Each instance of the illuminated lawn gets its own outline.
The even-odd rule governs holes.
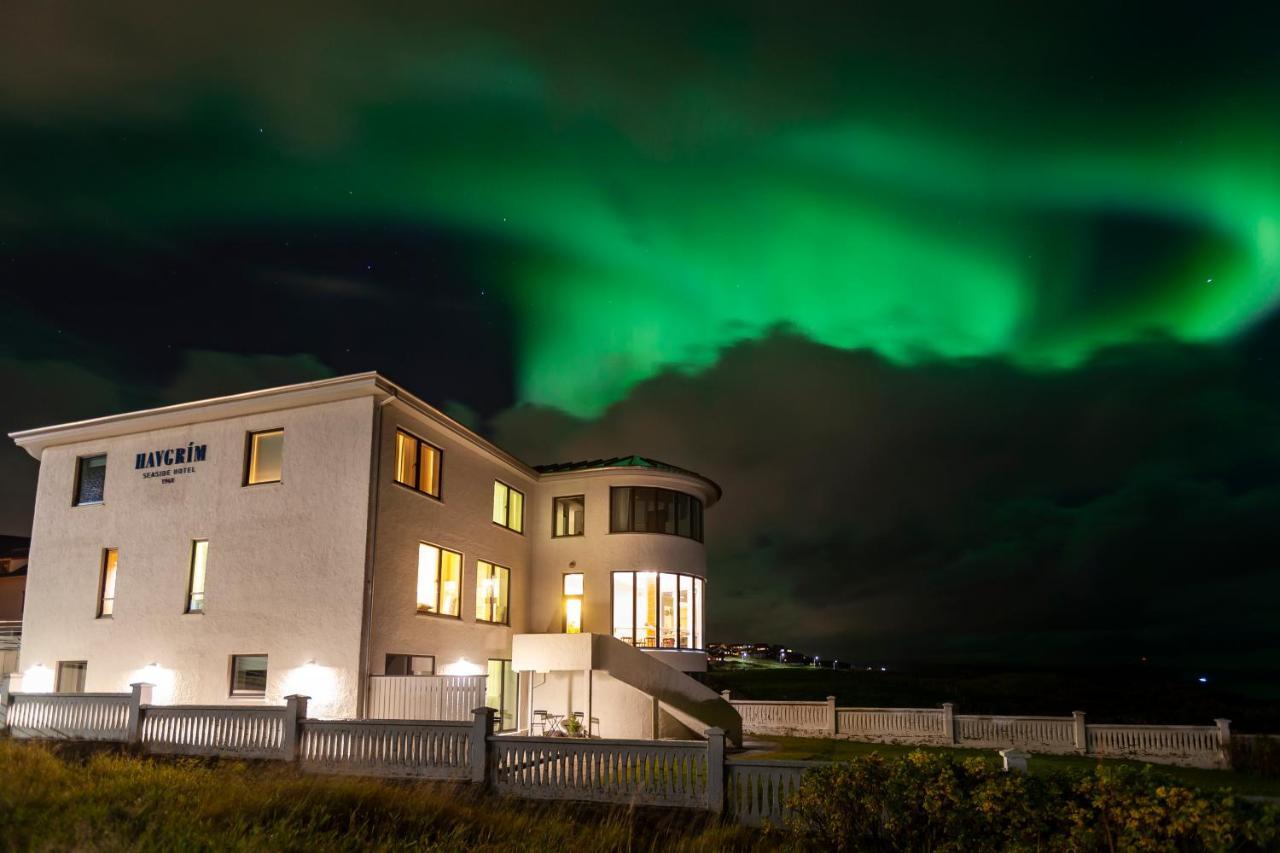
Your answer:
[[[962,759],[978,758],[993,765],[1001,764],[1001,760],[996,750],[927,747],[868,743],[834,739],[773,736],[754,737],[758,745],[768,751],[741,756],[751,760],[808,761],[843,761],[875,752],[888,757],[900,757],[916,751],[946,754]],[[1239,794],[1280,797],[1280,779],[1270,779],[1235,772],[1155,765],[1134,761],[1102,760],[1077,756],[1057,756],[1033,754],[1029,762],[1029,770],[1033,773],[1049,773],[1066,769],[1089,769],[1102,764],[1152,768],[1151,772],[1169,776],[1186,785],[1207,789],[1231,788]]]

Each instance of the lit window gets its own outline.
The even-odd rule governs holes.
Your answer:
[[[395,448],[396,452],[394,478],[396,482],[437,498],[440,494],[440,473],[442,450],[403,431],[397,429]]]
[[[280,482],[282,477],[284,430],[279,429],[249,434],[249,448],[245,481],[247,485]]]
[[[208,549],[208,540],[197,540],[193,542],[189,581],[189,590],[186,608],[186,613],[202,613],[204,609],[205,580]]]
[[[516,532],[522,532],[523,526],[523,493],[499,481],[494,481],[493,515],[492,519],[495,523],[508,528]]]
[[[564,632],[570,634],[582,633],[582,616],[584,585],[584,576],[580,573],[567,573],[563,577],[564,611]]]
[[[118,550],[114,548],[109,548],[104,551],[100,586],[101,592],[98,610],[98,618],[113,617],[117,578],[118,558]]]
[[[104,498],[106,467],[107,456],[103,454],[94,456],[80,457],[77,462],[77,478],[74,505],[89,505],[102,503]]]
[[[230,695],[235,696],[264,696],[266,691],[268,655],[236,655],[232,657],[231,684]]]
[[[517,681],[517,677],[509,659],[488,659],[486,687],[486,706],[496,710],[494,723],[496,731],[508,731],[516,729]]]
[[[477,561],[476,620],[481,621],[508,624],[509,569],[483,561]]]
[[[645,532],[675,535],[702,541],[703,504],[698,498],[679,492],[655,487],[611,487],[610,533]]]
[[[418,561],[417,607],[418,613],[431,613],[455,617],[460,616],[460,599],[462,558],[460,553],[425,543],[420,543]]]
[[[84,693],[85,685],[87,670],[87,661],[59,661],[57,665],[55,687],[55,693]]]
[[[701,578],[687,574],[647,572],[616,572],[612,574],[613,596],[613,637],[643,648],[690,649],[704,649],[703,629],[704,583]]]
[[[385,674],[389,676],[430,676],[435,674],[435,656],[388,653],[385,659]]]
[[[583,495],[553,498],[553,537],[582,536],[584,531],[584,519],[585,499]]]

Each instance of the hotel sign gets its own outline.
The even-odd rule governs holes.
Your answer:
[[[188,445],[135,454],[135,470],[140,470],[144,479],[158,479],[162,483],[171,483],[175,481],[176,476],[194,473],[197,470],[195,464],[206,460],[207,445],[188,443]]]

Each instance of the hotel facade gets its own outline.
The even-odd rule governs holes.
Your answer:
[[[591,734],[607,737],[688,736],[711,724],[741,730],[729,705],[685,673],[706,670],[704,619],[707,586],[702,514],[721,497],[716,483],[688,470],[636,456],[536,467],[525,464],[374,372],[18,432],[10,437],[40,462],[19,662],[11,687],[26,692],[117,692],[138,681],[152,683],[155,704],[280,704],[288,694],[308,694],[313,717],[425,716],[409,698],[420,685],[480,684],[502,730],[527,730],[577,714]]]

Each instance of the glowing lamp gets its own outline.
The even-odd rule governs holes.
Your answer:
[[[485,674],[485,668],[477,664],[471,663],[465,657],[445,665],[441,669],[441,673],[445,675],[464,676]]]

